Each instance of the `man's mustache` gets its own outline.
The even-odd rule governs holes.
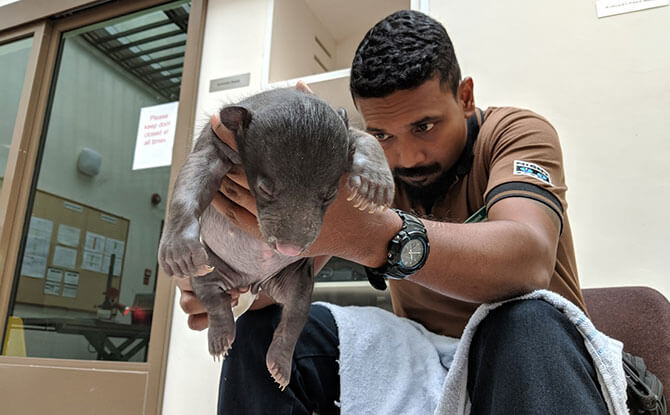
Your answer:
[[[409,168],[393,168],[393,175],[397,177],[421,177],[430,175],[435,173],[440,172],[440,166],[437,162],[426,166],[420,166]]]

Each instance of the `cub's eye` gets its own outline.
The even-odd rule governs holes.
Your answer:
[[[264,199],[270,200],[274,199],[274,195],[272,187],[265,181],[263,180],[259,180],[256,187],[258,196],[259,196]]]
[[[332,203],[335,199],[337,195],[337,188],[335,188],[331,190],[324,196],[323,201],[324,199],[324,204],[328,204]]]
[[[416,128],[417,132],[427,132],[431,130],[432,130],[435,125],[435,123],[429,122],[425,123],[418,124]]]

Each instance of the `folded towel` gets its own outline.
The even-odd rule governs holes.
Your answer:
[[[481,305],[472,316],[460,339],[436,335],[417,323],[375,307],[342,307],[326,303],[320,303],[331,311],[337,324],[340,341],[340,406],[342,415],[383,414],[423,415],[432,413],[442,415],[469,414],[469,403],[467,391],[467,362],[470,344],[477,326],[490,311],[508,301],[528,299],[541,299],[553,305],[570,319],[584,338],[585,345],[593,360],[609,412],[616,415],[628,415],[626,404],[626,384],[621,360],[622,344],[598,331],[579,308],[556,293],[544,290],[539,290],[524,296],[497,303]]]

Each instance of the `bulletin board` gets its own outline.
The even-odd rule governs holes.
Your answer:
[[[109,273],[112,273],[111,286],[120,290],[130,220],[39,190],[36,193],[23,258],[16,267],[20,267],[20,277],[16,298],[16,302],[87,311],[96,311],[98,305],[103,304]],[[112,253],[115,262],[112,266]]]

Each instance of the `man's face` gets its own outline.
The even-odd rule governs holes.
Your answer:
[[[439,77],[435,76],[414,89],[397,91],[383,98],[356,98],[356,104],[365,121],[367,132],[377,138],[383,147],[387,160],[395,177],[414,189],[428,189],[430,185],[440,181],[460,157],[466,142],[466,119],[474,113],[474,104],[472,90],[472,80],[467,78],[461,82],[456,96],[445,87],[441,87]]]

